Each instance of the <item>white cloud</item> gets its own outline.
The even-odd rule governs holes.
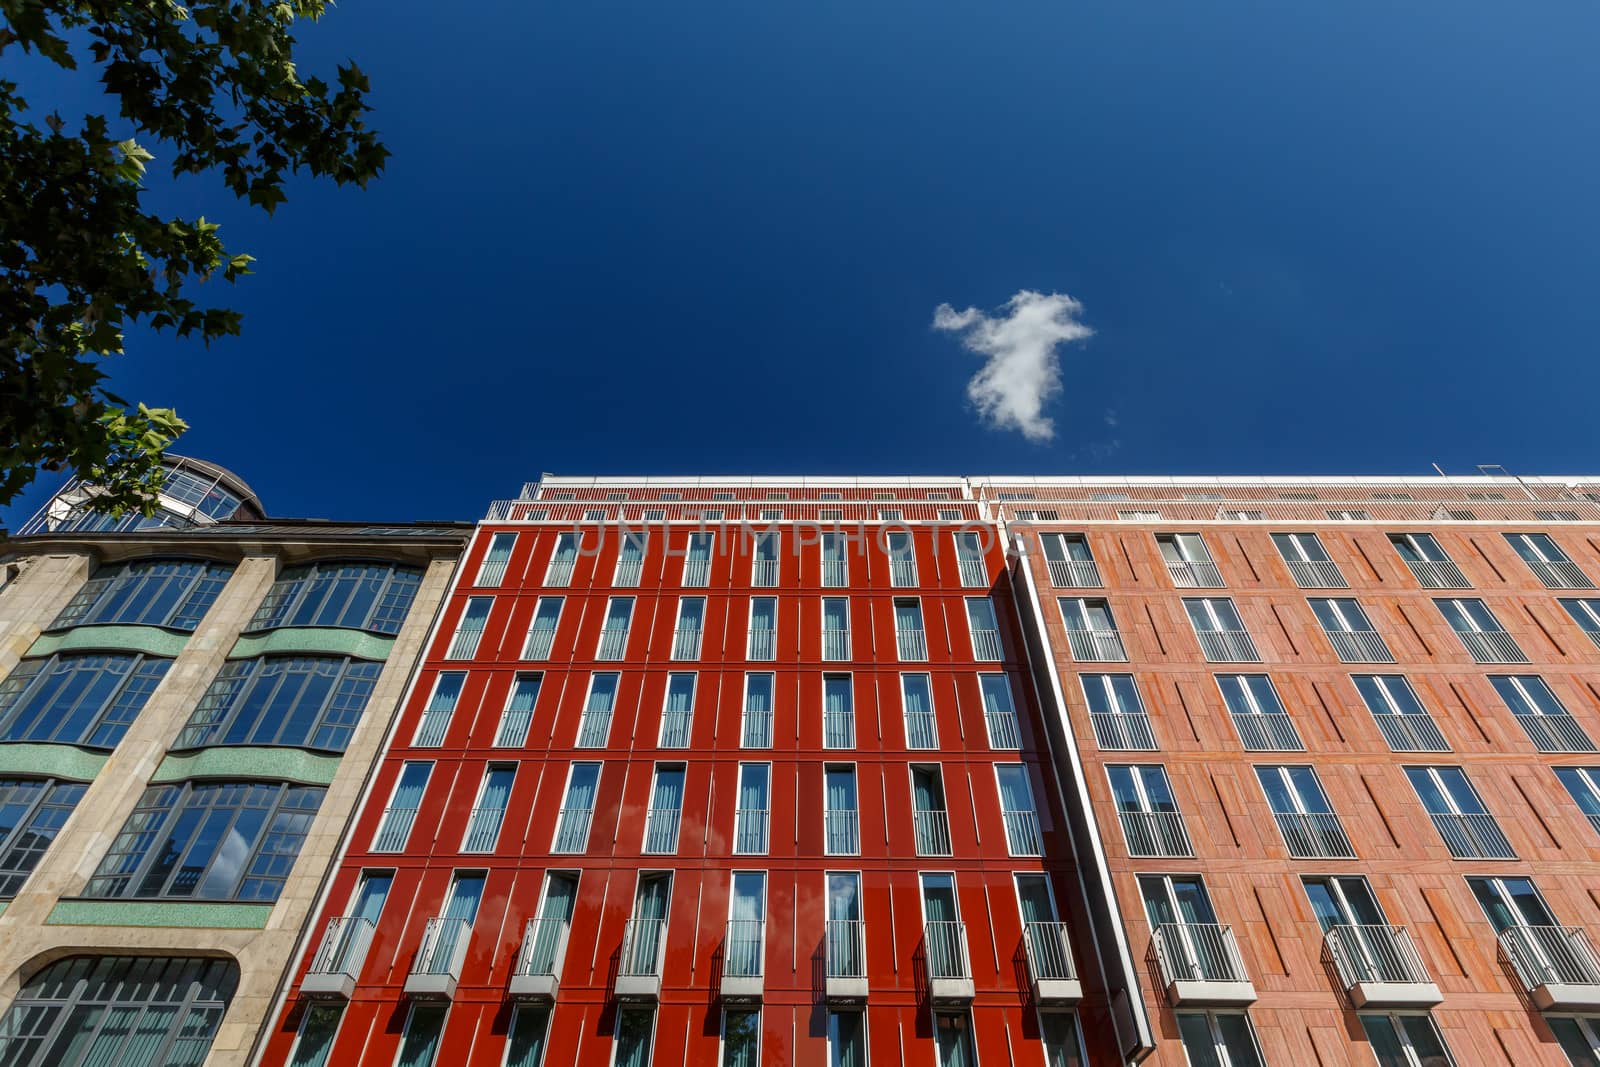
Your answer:
[[[1068,295],[1021,290],[1014,295],[992,316],[972,307],[959,312],[946,303],[935,309],[933,328],[958,334],[964,347],[986,358],[983,366],[968,384],[967,393],[984,422],[998,429],[1017,429],[1029,440],[1042,442],[1054,439],[1054,422],[1043,414],[1044,405],[1062,390],[1058,345],[1091,337],[1094,331],[1077,320],[1083,306]]]

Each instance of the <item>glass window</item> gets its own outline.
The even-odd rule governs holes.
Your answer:
[[[475,655],[485,630],[493,601],[493,597],[470,597],[459,618],[446,654],[446,659],[470,659]]]
[[[1020,727],[1008,679],[1004,674],[984,674],[979,676],[980,690],[983,703],[989,746],[997,750],[1020,749]]]
[[[339,1004],[311,1003],[306,1008],[289,1062],[289,1067],[325,1067],[342,1017],[343,1006]]]
[[[1516,857],[1509,843],[1459,767],[1439,766],[1435,767],[1407,767],[1405,772],[1423,805],[1451,853],[1456,859],[1511,859]]]
[[[115,748],[173,662],[169,659],[130,654],[72,654],[22,660],[0,686],[0,742],[46,742],[104,749]]]
[[[50,626],[51,630],[82,625],[145,625],[187,631],[195,629],[232,574],[232,565],[183,560],[139,560],[100,567]]]
[[[1248,1017],[1243,1012],[1178,1012],[1177,1019],[1181,1038],[1191,1067],[1263,1067]]]
[[[465,672],[442,672],[436,676],[433,690],[425,707],[412,743],[416,747],[435,747],[442,743],[466,678]]]
[[[412,1005],[406,1023],[397,1067],[432,1067],[436,1059],[447,1011],[445,1006],[418,1003]]]
[[[746,673],[745,678],[745,695],[740,747],[749,748],[767,748],[772,746],[774,675],[766,673]]]
[[[665,693],[659,742],[661,748],[687,747],[690,742],[696,680],[696,675],[690,671],[669,673]]]
[[[885,532],[886,546],[890,563],[891,585],[897,587],[915,587],[918,583],[917,567],[911,533],[903,530],[890,530]]]
[[[608,602],[607,609],[600,634],[595,659],[600,660],[618,660],[623,658],[634,608],[634,597],[612,597]]]
[[[1600,1067],[1600,1019],[1589,1017],[1547,1017],[1547,1022],[1554,1033],[1561,1048],[1574,1067]]]
[[[207,1056],[220,1023],[238,986],[239,968],[229,960],[156,957],[74,956],[51,963],[25,982],[0,1024],[0,1042],[6,1067],[197,1067]]]
[[[203,781],[148,787],[85,889],[88,897],[207,899],[211,900],[276,901],[326,791],[321,787],[292,785],[285,783]]]
[[[1353,849],[1312,768],[1305,766],[1260,766],[1255,770],[1290,854],[1302,858],[1354,857]]]
[[[832,661],[843,661],[851,658],[848,597],[825,597],[822,601],[822,631],[823,644],[822,659]]]
[[[87,786],[76,782],[60,782],[48,779],[0,778],[0,900],[15,896],[81,798]]]
[[[496,747],[520,747],[525,745],[542,682],[542,674],[518,674],[514,681],[496,733],[495,743]]]
[[[1040,1016],[1041,1031],[1045,1049],[1046,1067],[1084,1067],[1081,1041],[1079,1037],[1076,1016],[1066,1012],[1043,1012]]]
[[[825,674],[823,678],[823,728],[824,748],[853,748],[855,744],[855,718],[853,705],[851,676],[847,674]]]
[[[928,659],[926,637],[923,627],[923,618],[920,602],[914,599],[895,599],[894,604],[894,617],[896,630],[898,658],[902,661],[921,661]]]
[[[474,585],[482,587],[497,586],[503,581],[505,573],[517,536],[515,532],[499,532],[494,534],[480,566]]]
[[[1428,1015],[1362,1014],[1359,1018],[1380,1067],[1451,1067],[1453,1061]]]
[[[1596,748],[1588,736],[1564,707],[1546,682],[1539,676],[1504,675],[1490,677],[1491,683],[1534,745],[1542,752],[1593,752]]]
[[[740,763],[733,850],[735,854],[763,854],[767,852],[770,814],[769,791],[771,769],[769,763]]]
[[[1041,829],[1026,769],[1021,765],[1002,764],[994,766],[1009,852],[1013,855],[1042,855]]]
[[[507,806],[516,771],[516,764],[491,765],[486,769],[476,801],[470,813],[468,824],[460,851],[465,852],[490,852],[494,850]]]
[[[939,1067],[975,1067],[976,1063],[969,1018],[965,1013],[947,1012],[935,1012],[934,1019],[935,1033]]]
[[[751,598],[748,639],[747,658],[753,660],[769,660],[775,657],[776,644],[777,598],[764,596]]]
[[[841,588],[848,585],[848,560],[847,549],[848,535],[838,532],[824,532],[821,537],[820,551],[821,555],[822,586],[828,588]]]
[[[858,1010],[850,1011],[829,1011],[827,1021],[828,1067],[866,1067],[866,1050],[864,1012]]]
[[[684,795],[685,767],[681,764],[659,764],[655,769],[650,802],[646,815],[642,852],[649,854],[670,854],[676,851]]]
[[[859,850],[859,815],[857,805],[856,774],[853,766],[826,766],[825,771],[825,853],[831,855],[857,854]]]
[[[915,749],[929,749],[937,747],[937,726],[932,701],[930,675],[917,673],[900,675],[901,683],[907,747]]]
[[[760,1059],[760,1014],[758,1010],[730,1009],[724,1010],[723,1029],[723,1054],[721,1062],[724,1067],[757,1067]]]
[[[543,582],[545,587],[561,587],[570,584],[578,552],[577,534],[571,532],[563,532],[558,535]]]
[[[561,596],[541,596],[538,600],[530,624],[521,659],[536,661],[549,659],[564,600]]]
[[[371,846],[372,852],[389,852],[400,851],[406,843],[432,770],[432,764],[427,762],[408,762],[403,765],[388,805],[385,808]]]
[[[174,747],[191,748],[215,745],[279,745],[344,752],[384,664],[340,657],[295,656],[227,661],[200,701]],[[449,710],[441,710],[430,723],[442,734]],[[441,686],[449,693],[448,675],[441,675]],[[434,701],[442,699],[436,689]]]
[[[1298,751],[1304,747],[1269,677],[1264,674],[1225,674],[1215,677],[1232,720],[1245,748],[1252,751]]]
[[[647,543],[647,531],[626,531],[621,534],[618,558],[612,584],[616,587],[634,587],[639,585]]]
[[[996,661],[1003,658],[997,621],[992,602],[989,597],[967,597],[965,603],[970,636],[975,660]]]
[[[1600,768],[1590,767],[1557,767],[1555,773],[1596,832],[1600,834]],[[0,834],[4,834],[4,827],[0,825]]]
[[[420,569],[384,563],[323,562],[288,568],[277,579],[246,629],[259,630],[288,626],[355,628],[390,634],[398,633],[422,579]]]
[[[1082,674],[1080,680],[1099,747],[1106,750],[1155,750],[1157,746],[1148,716],[1144,708],[1132,674]]]
[[[1358,675],[1353,677],[1354,684],[1393,751],[1449,751],[1449,746],[1407,679],[1400,675]]]
[[[506,1067],[542,1067],[546,1050],[551,1009],[549,1005],[519,1005],[514,1009],[508,1044]]]
[[[593,748],[603,747],[607,741],[620,681],[620,675],[616,673],[597,673],[591,675],[589,689],[580,719],[575,743],[576,747]]]
[[[586,848],[587,837],[592,819],[601,765],[597,763],[573,763],[570,770],[551,850],[557,853],[582,853]]]
[[[650,1060],[655,1012],[651,1007],[621,1007],[617,1013],[617,1032],[614,1067],[648,1067]]]

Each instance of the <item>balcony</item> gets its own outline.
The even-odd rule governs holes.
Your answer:
[[[612,714],[611,710],[585,710],[580,716],[580,721],[574,747],[585,748],[597,748],[604,747],[608,736]]]
[[[613,582],[613,587],[637,587],[640,583],[642,568],[642,559],[625,559],[618,562]]]
[[[596,653],[596,660],[605,661],[619,660],[623,658],[629,629],[625,627],[606,627],[601,630],[600,637]]]
[[[584,852],[593,813],[593,807],[563,807],[558,814],[558,824],[551,852],[563,854],[578,854]]]
[[[898,588],[912,588],[918,584],[917,566],[913,560],[892,559],[890,563],[891,579],[891,586]]]
[[[747,748],[770,748],[772,744],[772,734],[773,714],[772,710],[745,709],[741,733],[741,746]]]
[[[1302,751],[1303,746],[1290,716],[1283,713],[1259,713],[1232,714],[1232,720],[1245,751]]]
[[[530,628],[522,655],[522,659],[530,661],[541,661],[549,659],[552,649],[556,628],[552,626],[547,628],[541,627]]]
[[[756,559],[753,563],[751,585],[758,587],[775,587],[778,583],[779,561],[775,559]]]
[[[758,855],[767,853],[770,819],[769,811],[764,808],[736,808],[735,827],[734,854]]]
[[[724,1000],[742,1003],[758,1003],[763,999],[765,920],[729,920],[725,934],[720,992]]]
[[[1326,635],[1339,658],[1345,663],[1391,663],[1395,660],[1376,630],[1327,630]]]
[[[981,661],[1000,661],[1003,657],[1002,642],[997,629],[980,628],[970,630],[974,659]]]
[[[1181,813],[1174,811],[1141,811],[1125,810],[1118,812],[1130,857],[1145,858],[1186,858],[1194,855]]]
[[[1428,972],[1415,945],[1404,927],[1388,925],[1334,925],[1327,932],[1324,940],[1343,985],[1357,1009],[1427,1009],[1442,1002],[1442,994]]]
[[[1505,663],[1510,664],[1527,664],[1528,659],[1512,637],[1506,631],[1456,631],[1467,651],[1476,662],[1487,664]]]
[[[908,748],[919,749],[935,749],[937,736],[934,712],[916,712],[908,711],[905,715],[905,725]]]
[[[1594,744],[1570,714],[1524,714],[1515,716],[1530,740],[1540,752],[1557,753],[1595,752]]]
[[[1175,1007],[1206,1006],[1246,1006],[1256,1001],[1256,993],[1246,970],[1231,927],[1217,924],[1169,923],[1156,927],[1153,944],[1159,970],[1171,1004]]]
[[[501,559],[485,559],[473,584],[478,587],[487,588],[499,586],[503,582],[509,558]]]
[[[674,630],[671,658],[675,661],[691,661],[700,659],[703,635],[703,630],[699,628],[679,628]]]
[[[1512,964],[1525,990],[1536,1007],[1542,1011],[1585,1012],[1600,1010],[1600,959],[1583,928],[1548,926],[1514,926],[1500,932],[1500,946]]]
[[[1442,812],[1430,813],[1430,817],[1453,857],[1457,859],[1516,859],[1515,853],[1492,816],[1486,813],[1461,814]]]
[[[1386,713],[1373,716],[1390,749],[1397,752],[1448,752],[1449,747],[1438,727],[1429,716],[1420,714],[1390,714]]]
[[[676,850],[681,820],[681,808],[653,807],[647,810],[642,852],[646,854],[673,854]]]
[[[936,1004],[969,1004],[975,992],[970,966],[965,925],[962,921],[935,921],[926,924],[924,941],[930,1000]]]
[[[824,711],[823,720],[824,748],[846,749],[855,747],[855,716],[853,711]]]
[[[634,918],[628,921],[625,927],[614,993],[619,1000],[653,1003],[659,998],[661,982],[661,965],[666,920]]]
[[[301,984],[301,993],[306,997],[348,1001],[352,995],[375,928],[371,919],[347,916],[330,919],[323,938]]]
[[[775,658],[775,629],[752,629],[749,633],[747,647],[747,659],[754,661],[771,660]]]
[[[1472,587],[1464,574],[1454,562],[1449,560],[1406,560],[1407,566],[1421,587],[1431,589],[1467,589]]]
[[[825,810],[825,855],[859,855],[859,813],[853,809]]]
[[[1331,561],[1289,560],[1287,566],[1293,579],[1299,587],[1312,589],[1333,588],[1349,588],[1337,565]]]
[[[671,709],[664,712],[661,733],[661,747],[688,747],[692,722],[692,711]]]
[[[1129,750],[1152,751],[1157,749],[1148,715],[1142,712],[1091,712],[1090,717],[1099,747],[1103,750]]]
[[[422,940],[404,987],[407,996],[423,1000],[450,1000],[454,995],[471,936],[471,926],[465,919],[436,917],[428,920]]]
[[[826,661],[847,661],[851,658],[850,653],[850,633],[848,629],[825,629],[823,633],[822,650],[822,658]]]
[[[1106,629],[1068,629],[1066,633],[1070,651],[1075,661],[1082,662],[1123,662],[1128,659],[1119,631]]]
[[[926,809],[913,811],[913,820],[916,854],[920,856],[947,856],[952,854],[947,811]]]
[[[916,629],[897,629],[897,650],[899,661],[926,661],[928,657],[925,633],[921,628]]]
[[[392,852],[399,851],[404,847],[419,810],[415,807],[390,807],[385,809],[371,851],[376,852]]]
[[[1024,944],[1035,1001],[1042,1006],[1066,1006],[1074,1004],[1082,998],[1081,984],[1077,975],[1066,924],[1059,922],[1029,922],[1024,927]]]
[[[686,558],[683,565],[682,585],[686,587],[704,587],[708,585],[709,575],[709,560]]]
[[[543,583],[547,587],[564,587],[570,585],[572,579],[575,562],[574,560],[557,560],[551,562]]]
[[[845,588],[848,584],[848,568],[847,561],[843,559],[824,559],[822,563],[822,586],[826,588]]]
[[[516,1000],[553,1002],[557,994],[568,941],[569,927],[567,922],[554,918],[528,920],[519,954],[510,978],[509,995]]]
[[[982,558],[959,558],[958,563],[959,578],[962,586],[970,588],[985,588],[990,585],[986,567]]]
[[[1092,560],[1050,560],[1048,566],[1052,586],[1066,588],[1100,588],[1103,583],[1096,563]]]
[[[1043,854],[1039,818],[1034,810],[1004,810],[1001,815],[1005,826],[1008,849],[1013,856],[1039,856]]]
[[[1017,715],[1011,711],[999,711],[991,710],[984,713],[991,749],[1010,750],[1020,749],[1020,726]]]
[[[1208,561],[1177,561],[1167,560],[1167,568],[1176,588],[1222,588],[1224,584],[1219,571],[1214,562]]]
[[[1594,585],[1579,567],[1569,560],[1544,561],[1526,560],[1530,569],[1546,587],[1558,589],[1593,589]]]
[[[864,923],[860,920],[841,920],[831,919],[826,922],[825,959],[825,999],[831,1003],[859,1004],[867,1000],[868,982],[865,970],[864,935]]]
[[[1335,813],[1275,813],[1274,817],[1290,855],[1295,858],[1355,858],[1355,853]]]
[[[1197,636],[1205,658],[1211,662],[1259,662],[1259,655],[1248,632],[1243,630],[1198,630]]]

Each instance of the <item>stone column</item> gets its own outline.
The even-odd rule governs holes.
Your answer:
[[[31,645],[67,605],[88,578],[93,568],[94,556],[89,550],[78,552],[63,552],[35,557],[20,576],[0,589],[0,679],[9,674]]]

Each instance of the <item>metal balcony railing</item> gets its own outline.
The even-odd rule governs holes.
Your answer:
[[[963,921],[936,921],[925,924],[925,946],[929,979],[966,979],[971,977],[966,929]]]
[[[552,917],[530,919],[526,924],[524,936],[513,972],[513,976],[543,976],[560,978],[568,942],[569,924],[564,920]]]
[[[995,749],[1012,750],[1020,748],[1020,726],[1017,715],[1012,711],[986,711],[985,716],[991,748]]]
[[[499,586],[503,581],[509,560],[508,558],[495,560],[487,559],[482,564],[474,582],[476,587],[490,587]]]
[[[1478,663],[1527,663],[1528,659],[1512,637],[1504,631],[1456,631],[1469,655]]]
[[[952,854],[947,811],[941,810],[919,809],[913,811],[913,818],[916,852],[918,856],[942,856]]]
[[[1304,746],[1289,714],[1273,712],[1264,714],[1252,713],[1233,714],[1231,718],[1240,737],[1243,747],[1248,751],[1302,751]]]
[[[1397,752],[1449,752],[1449,747],[1438,727],[1429,716],[1418,714],[1398,714],[1384,713],[1373,716],[1390,749]]]
[[[825,941],[826,975],[831,978],[847,978],[862,979],[866,978],[864,944],[864,922],[860,920],[829,919],[826,923]]]
[[[642,851],[647,854],[670,854],[676,851],[681,819],[681,808],[671,807],[652,807],[647,811],[643,845]]]
[[[596,653],[596,659],[603,661],[619,660],[623,658],[629,630],[625,627],[606,627],[601,630],[600,637]]]
[[[1287,566],[1294,581],[1302,588],[1349,588],[1337,565],[1333,561],[1288,560]]]
[[[308,969],[308,975],[335,976],[353,981],[358,978],[375,929],[373,921],[364,917],[344,916],[330,919],[322,939]]]
[[[1171,923],[1158,926],[1154,932],[1154,945],[1159,969],[1165,983],[1184,982],[1245,983],[1250,980],[1231,927],[1219,924]]]
[[[661,747],[688,747],[692,723],[692,710],[669,710],[664,712],[661,734]]]
[[[609,710],[585,710],[581,715],[575,746],[583,748],[596,748],[605,746],[613,713]]]
[[[1130,856],[1142,858],[1180,858],[1193,856],[1193,851],[1181,813],[1174,811],[1137,811],[1125,810],[1118,812]]]
[[[823,716],[824,738],[824,748],[853,748],[855,744],[855,716],[853,711],[825,711]]]
[[[682,586],[687,587],[704,587],[708,585],[709,577],[709,560],[695,559],[686,558],[683,565]]]
[[[825,855],[853,855],[859,853],[859,812],[853,809],[835,809],[825,811]]]
[[[747,660],[772,660],[775,656],[775,630],[769,629],[753,629],[748,633]]]
[[[415,807],[390,807],[385,809],[371,851],[376,852],[389,852],[401,850],[405,845],[419,809]]]
[[[1032,810],[1006,810],[1001,813],[1005,827],[1009,851],[1014,855],[1023,856],[1032,856],[1043,855],[1040,824],[1037,813]]]
[[[985,588],[990,585],[986,567],[982,558],[959,558],[958,563],[959,578],[962,586],[972,588]]]
[[[642,571],[642,560],[630,559],[618,561],[613,583],[613,587],[635,587],[639,585]]]
[[[575,562],[574,560],[565,560],[561,561],[553,561],[550,565],[543,583],[545,587],[564,587],[570,585],[572,579]]]
[[[1103,750],[1157,750],[1148,714],[1142,712],[1091,712],[1090,717],[1099,747]]]
[[[825,629],[823,633],[822,650],[822,658],[826,661],[847,661],[851,658],[850,653],[850,631],[846,629]]]
[[[1115,630],[1087,629],[1070,629],[1066,632],[1071,653],[1074,659],[1080,662],[1122,662],[1127,660],[1126,651],[1119,632]]]
[[[735,854],[765,854],[768,849],[770,814],[766,808],[736,808],[734,850]]]
[[[1453,857],[1457,859],[1516,859],[1515,852],[1491,815],[1484,813],[1465,814],[1445,813],[1430,813],[1430,817]]]
[[[1052,585],[1056,587],[1075,588],[1100,588],[1103,583],[1096,563],[1092,560],[1053,560],[1047,562]]]
[[[447,708],[442,710],[429,709],[424,712],[413,745],[417,747],[434,747],[441,744],[452,716],[453,708]],[[200,728],[186,728],[179,738],[178,747],[183,748],[203,744],[212,728],[208,726]]]
[[[700,658],[703,638],[703,630],[699,628],[679,628],[674,631],[673,644],[671,658],[675,661],[692,661]]]
[[[822,586],[828,588],[845,588],[848,584],[848,565],[846,560],[840,559],[835,560],[823,559],[822,564]]]
[[[1595,745],[1570,714],[1524,714],[1515,716],[1530,740],[1542,752],[1595,752]]]
[[[1204,655],[1209,662],[1259,662],[1259,655],[1248,632],[1243,630],[1197,630],[1197,636]]]
[[[527,636],[522,656],[523,660],[539,661],[548,659],[551,653],[556,630],[553,626],[549,628],[531,628]]]
[[[1557,561],[1526,561],[1530,569],[1542,582],[1547,588],[1568,589],[1587,589],[1594,588],[1594,584],[1577,565],[1569,560]]]
[[[936,747],[936,725],[934,712],[906,712],[905,717],[905,724],[908,748],[921,749],[928,749]]]
[[[920,629],[897,629],[897,650],[899,661],[924,661],[928,658],[925,632]]]
[[[1394,659],[1382,638],[1375,630],[1327,630],[1325,633],[1341,661],[1351,663],[1393,663]]]
[[[505,808],[496,806],[479,806],[470,810],[468,827],[462,847],[462,852],[488,852],[494,849],[505,813]]]
[[[455,631],[446,654],[446,659],[469,659],[475,656],[485,630],[484,624],[480,623],[469,627],[464,627]]]
[[[1400,984],[1432,984],[1432,979],[1415,945],[1404,927],[1392,925],[1333,925],[1325,935],[1325,941],[1345,989],[1365,983]]]
[[[767,748],[772,746],[772,734],[773,714],[771,710],[746,709],[744,713],[741,735],[742,748]]]
[[[779,561],[775,559],[758,559],[753,562],[751,585],[758,587],[775,587],[778,583]]]
[[[915,587],[918,583],[918,578],[916,564],[913,560],[893,559],[890,561],[891,585],[897,588],[906,588]]]
[[[447,976],[459,980],[463,960],[470,940],[471,927],[467,920],[460,918],[436,917],[428,920],[421,943],[410,971],[411,976]]]
[[[1290,855],[1296,858],[1355,858],[1355,853],[1336,815],[1331,813],[1275,813],[1274,816]]]
[[[1035,981],[1075,981],[1077,977],[1068,929],[1064,922],[1027,922],[1024,928],[1024,944],[1030,972]]]
[[[563,807],[558,814],[558,824],[554,842],[552,846],[552,852],[568,854],[583,853],[586,848],[586,844],[593,813],[593,807]]]
[[[1432,589],[1467,589],[1472,587],[1462,571],[1452,560],[1405,560],[1407,566],[1421,587]]]
[[[633,918],[626,923],[619,962],[619,975],[626,977],[660,977],[662,946],[665,933],[665,920]]]
[[[1223,588],[1224,584],[1219,570],[1213,561],[1172,561],[1168,560],[1166,565],[1175,587],[1181,588]]]
[[[1003,658],[1002,641],[997,629],[972,629],[970,632],[974,658],[981,661],[998,661]]]
[[[1556,926],[1513,926],[1499,933],[1499,941],[1526,989],[1530,992],[1541,986],[1557,985],[1574,986],[1600,986],[1600,959],[1583,928]]]
[[[765,921],[756,919],[736,919],[728,921],[724,944],[723,977],[758,978],[764,975],[764,947]]]

